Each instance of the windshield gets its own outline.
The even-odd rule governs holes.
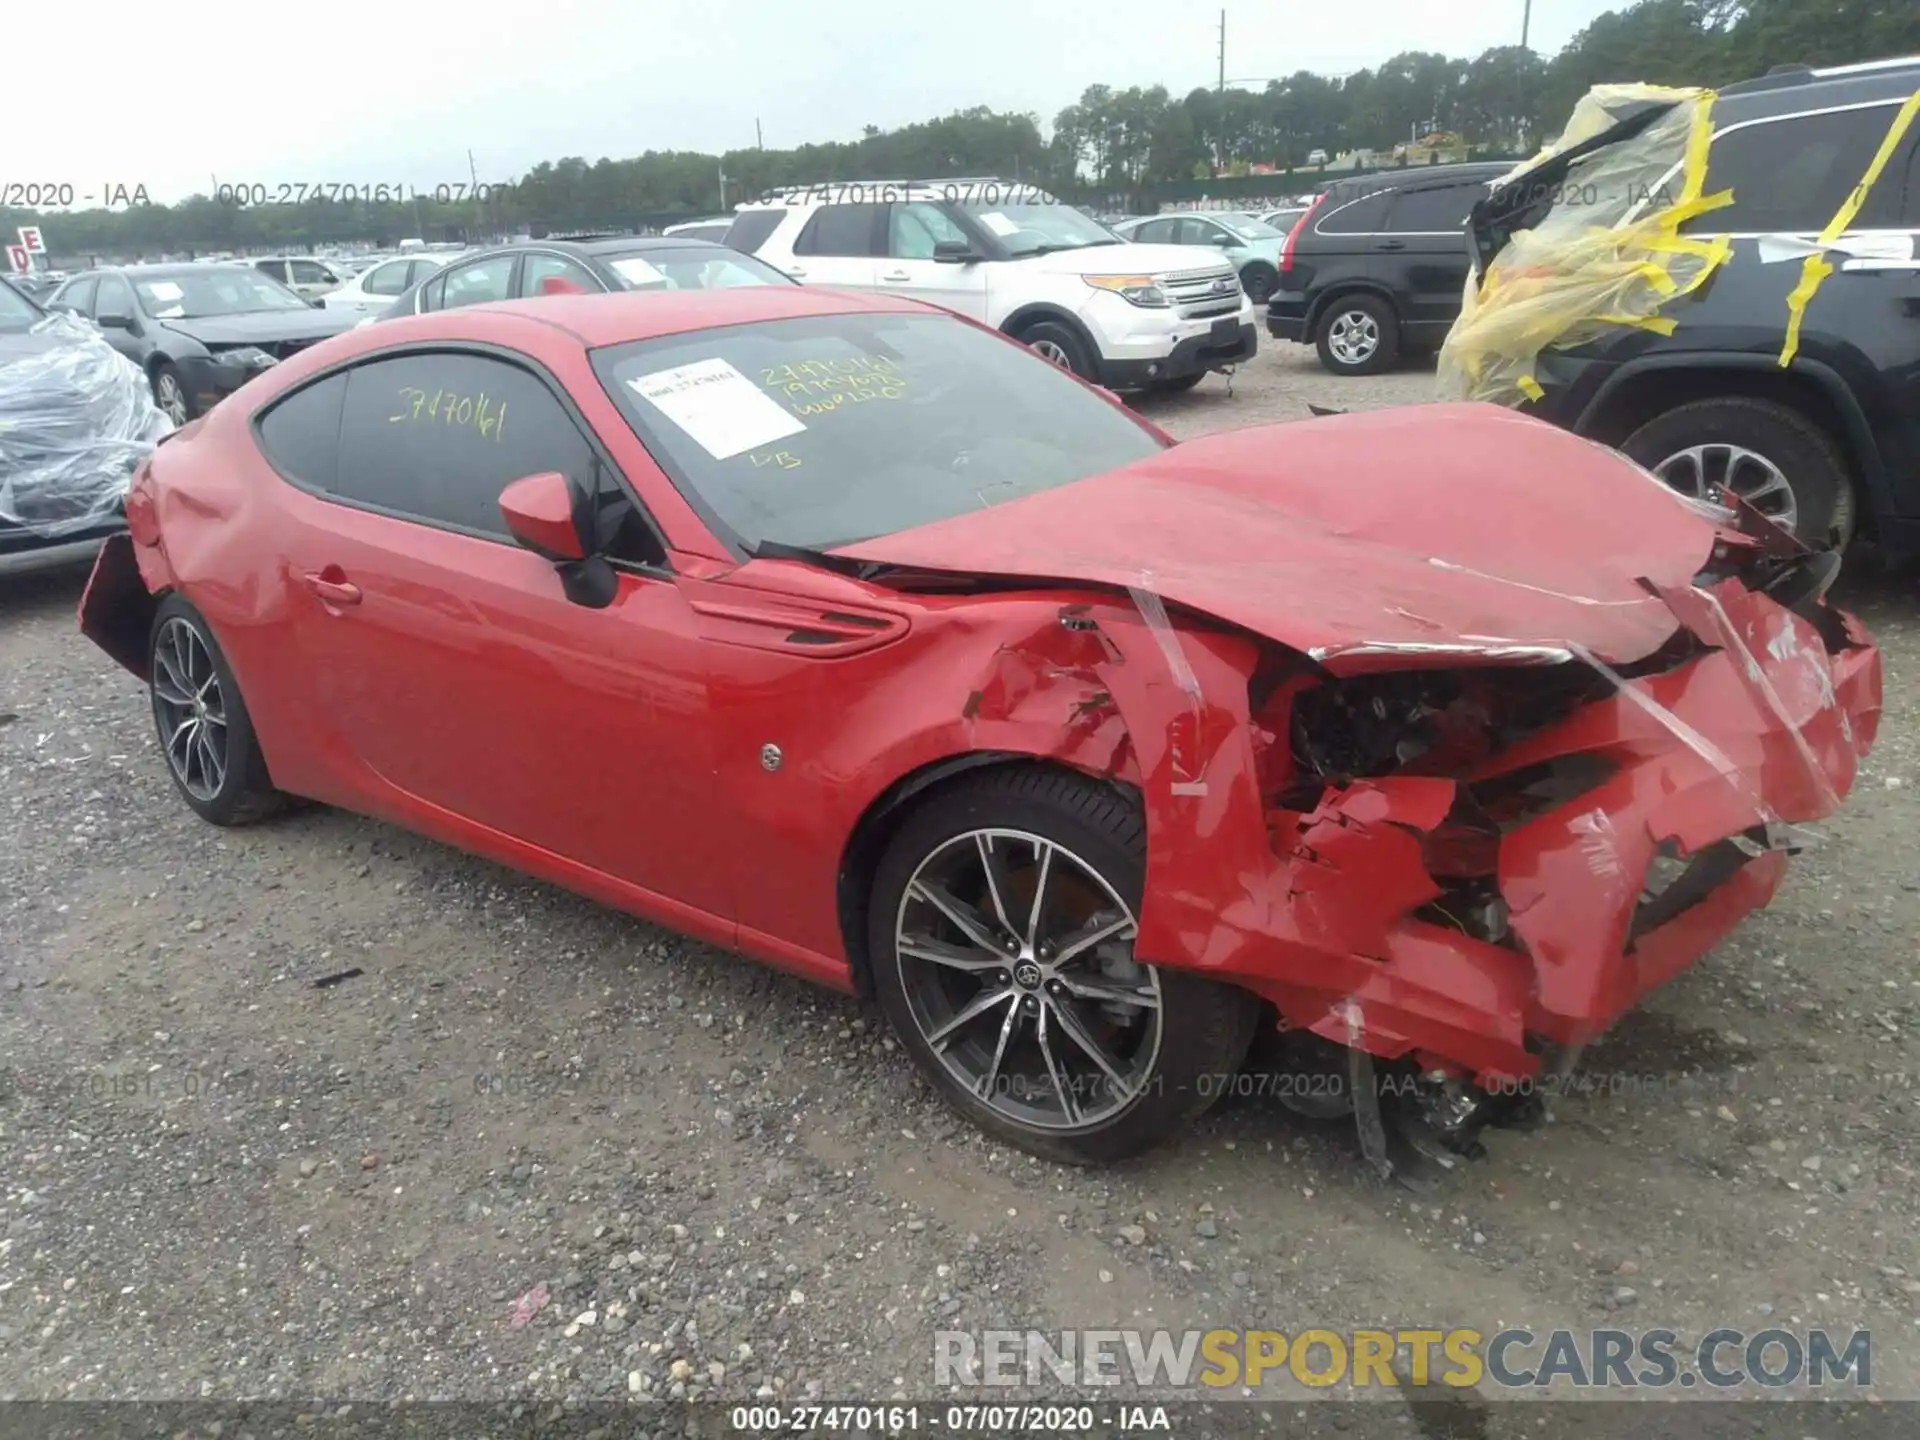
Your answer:
[[[821,549],[897,532],[1055,488],[1153,455],[1162,443],[1129,415],[1032,352],[949,316],[860,313],[770,321],[638,342],[595,352],[595,371],[631,425],[697,510],[751,549],[764,541]]]
[[[601,258],[620,276],[626,288],[638,290],[693,290],[796,283],[783,273],[748,255],[723,249],[691,246],[685,249],[652,248],[627,254],[607,255]]]
[[[1226,213],[1216,217],[1223,226],[1242,238],[1251,239],[1285,239],[1284,232],[1252,215],[1240,213]]]
[[[995,205],[978,202],[964,202],[959,207],[988,231],[998,237],[1014,257],[1099,245],[1124,243],[1108,229],[1081,211],[1060,204],[1017,204]]]
[[[194,318],[310,308],[303,298],[253,268],[234,266],[127,276],[133,282],[143,312],[160,319]]]
[[[0,333],[23,333],[42,318],[43,314],[9,283],[0,282]]]

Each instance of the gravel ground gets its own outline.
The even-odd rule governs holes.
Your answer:
[[[1871,1327],[1877,1390],[1920,1398],[1920,965],[1920,886],[1910,846],[1920,799],[1919,721],[1902,682],[1920,651],[1911,578],[1864,574],[1847,593],[1883,642],[1893,683],[1879,747],[1824,847],[1804,859],[1774,906],[1622,1024],[1591,1061],[1619,1088],[1561,1099],[1543,1131],[1490,1136],[1492,1156],[1421,1197],[1364,1174],[1346,1125],[1311,1125],[1260,1099],[1220,1107],[1183,1144],[1105,1173],[1058,1169],[986,1141],[935,1102],[871,1010],[377,823],[321,809],[231,833],[199,823],[175,796],[153,742],[142,688],[75,633],[76,575],[0,584],[0,1398],[460,1397],[928,1398],[934,1330],[1066,1326],[1668,1326],[1687,1337],[1721,1325]],[[1353,409],[1425,399],[1430,373],[1338,381],[1297,347],[1272,346],[1239,376],[1145,408],[1178,435],[1306,416],[1306,401]]]

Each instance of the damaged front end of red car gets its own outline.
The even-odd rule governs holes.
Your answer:
[[[1820,598],[1835,568],[1750,512],[1733,513],[1693,583],[1641,582],[1671,617],[1667,641],[1630,664],[1607,659],[1582,646],[1473,637],[1295,648],[1166,602],[1148,588],[1062,610],[1056,632],[1004,650],[968,705],[981,725],[1072,701],[1061,758],[1138,786],[1147,818],[1147,878],[1134,953],[1245,988],[1272,1004],[1282,1031],[1283,1099],[1316,1116],[1352,1111],[1366,1155],[1380,1171],[1413,1183],[1478,1151],[1482,1128],[1532,1119],[1537,1095],[1572,1070],[1585,1046],[1772,898],[1790,855],[1814,837],[1802,827],[1835,811],[1874,739],[1882,699],[1879,655],[1857,622]]]
[[[1294,1087],[1322,1114],[1330,1094],[1354,1110],[1369,1160],[1404,1179],[1476,1151],[1483,1126],[1526,1119],[1540,1078],[1571,1070],[1582,1048],[1773,897],[1788,856],[1811,839],[1802,826],[1834,812],[1874,739],[1882,699],[1879,656],[1858,622],[1819,599],[1832,561],[1782,544],[1752,515],[1746,533],[1725,532],[1709,568],[1688,587],[1649,585],[1675,616],[1673,638],[1635,665],[1612,665],[1575,645],[1559,653],[1474,639],[1384,652],[1362,644],[1310,655],[1171,620],[1156,597],[1136,593],[1137,618],[1110,612],[1100,625],[1124,659],[1098,669],[1124,721],[1149,821],[1148,879],[1136,951],[1144,959],[1198,969],[1262,995],[1276,1007],[1294,1066],[1333,1069],[1329,1082]]]

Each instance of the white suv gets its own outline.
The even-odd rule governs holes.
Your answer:
[[[1181,390],[1197,384],[1207,373],[1250,360],[1258,345],[1255,310],[1227,259],[1203,259],[1187,246],[1130,244],[1081,212],[1034,187],[991,180],[835,183],[774,192],[739,207],[726,241],[809,284],[906,295],[942,306],[999,329],[1081,376],[1115,390]]]

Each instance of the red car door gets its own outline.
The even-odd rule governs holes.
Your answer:
[[[285,497],[288,609],[314,707],[314,743],[335,753],[332,769],[364,792],[335,798],[444,836],[461,821],[486,829],[478,848],[500,850],[505,836],[716,916],[731,916],[731,896],[713,837],[714,766],[706,723],[707,680],[693,614],[659,560],[658,543],[617,477],[602,469],[598,482],[623,563],[613,604],[596,610],[567,601],[552,566],[508,538],[496,503],[502,487],[526,474],[558,470],[592,487],[596,453],[567,409],[539,375],[497,356],[440,351],[387,355],[292,393],[262,418],[261,443],[278,470],[303,485]],[[326,453],[311,437],[326,434],[338,416],[336,464],[311,459],[304,476],[293,452]]]

